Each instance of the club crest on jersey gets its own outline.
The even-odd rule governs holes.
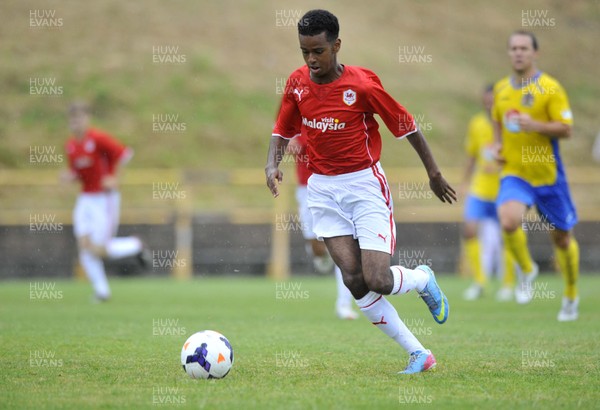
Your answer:
[[[357,97],[356,92],[350,89],[349,89],[343,92],[343,100],[345,104],[349,106],[353,105],[356,101]]]
[[[87,152],[93,152],[95,149],[95,143],[93,140],[89,140],[84,143],[84,151]]]

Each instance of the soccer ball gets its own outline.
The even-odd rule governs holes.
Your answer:
[[[225,336],[215,331],[209,330],[205,330],[191,335],[184,344],[181,353],[181,361],[184,371],[191,377],[195,379],[202,378],[202,379],[223,378],[229,373],[234,361],[234,353],[231,345]]]

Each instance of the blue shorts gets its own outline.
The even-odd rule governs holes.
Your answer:
[[[539,214],[558,229],[565,231],[569,231],[578,221],[576,210],[571,198],[567,183],[562,182],[548,186],[534,187],[523,179],[512,176],[508,176],[501,179],[499,194],[496,202],[498,206],[506,202],[511,200],[523,203],[530,207],[535,204]]]
[[[485,219],[491,219],[498,220],[496,208],[496,203],[493,201],[488,201],[482,200],[470,194],[469,194],[466,199],[464,211],[464,219],[467,221],[479,221]]]

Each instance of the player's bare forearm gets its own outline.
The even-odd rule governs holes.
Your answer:
[[[420,158],[427,171],[429,178],[435,177],[441,175],[441,173],[434,159],[430,149],[421,131],[417,130],[416,132],[411,134],[407,137],[413,148],[416,151]]]
[[[279,195],[277,184],[282,182],[283,178],[283,172],[278,168],[281,161],[286,152],[286,148],[288,144],[289,140],[276,136],[272,136],[270,142],[267,158],[267,163],[265,167],[266,182],[268,187],[275,198]]]
[[[457,199],[455,190],[451,187],[443,177],[436,163],[432,153],[423,135],[419,129],[416,132],[411,134],[407,137],[413,148],[419,156],[427,172],[430,181],[429,183],[430,187],[436,196],[443,202],[451,203],[456,202]]]
[[[565,139],[571,137],[571,126],[558,121],[544,122],[540,121],[536,121],[529,118],[526,118],[521,126],[524,131],[533,131],[541,134],[551,138]]]

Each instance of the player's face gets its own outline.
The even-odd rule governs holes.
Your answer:
[[[299,35],[300,47],[305,61],[310,71],[311,78],[317,82],[325,83],[332,81],[336,78],[337,60],[336,56],[341,44],[341,40],[337,39],[332,43],[327,40],[325,31],[317,35],[309,36]]]
[[[69,114],[69,125],[70,129],[76,136],[80,136],[84,134],[87,129],[89,125],[89,115],[82,111],[76,111]]]
[[[518,73],[525,73],[531,70],[534,66],[535,60],[537,56],[537,52],[533,46],[533,40],[529,35],[516,34],[510,37],[509,42],[509,48],[508,52],[511,62],[513,70]]]

